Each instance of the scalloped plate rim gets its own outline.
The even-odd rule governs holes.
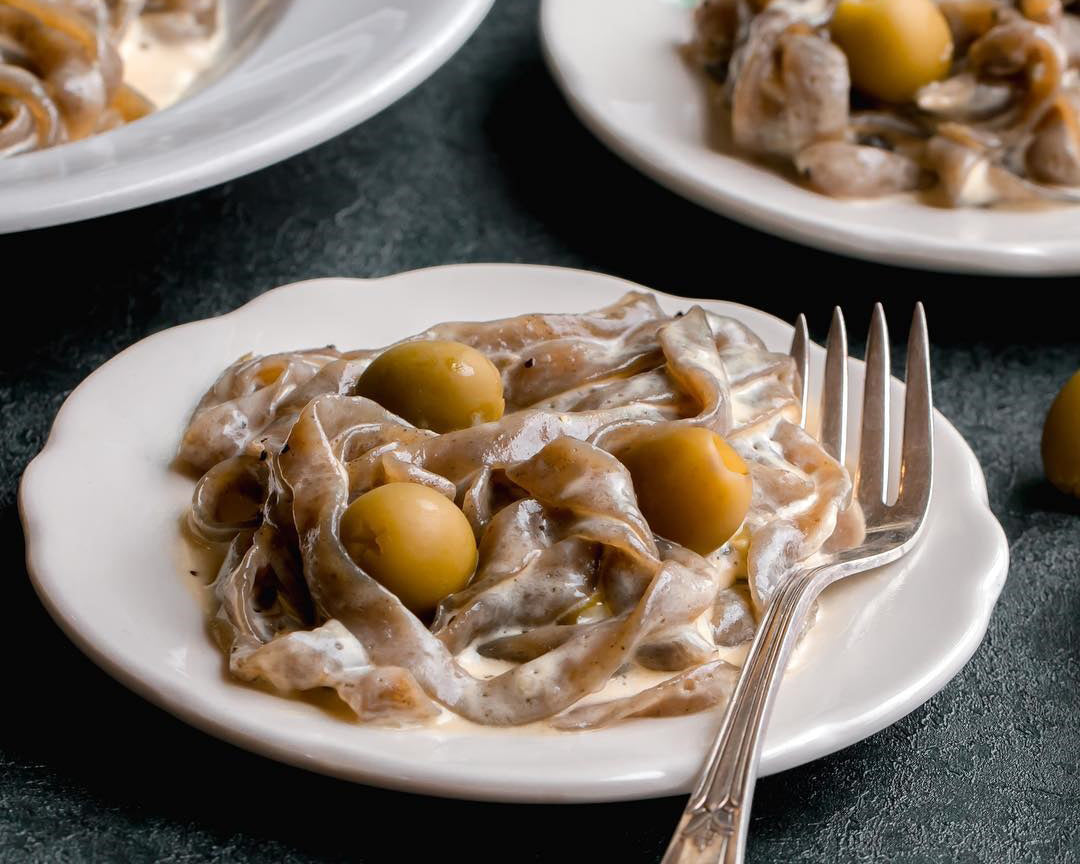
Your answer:
[[[357,749],[362,761],[344,766],[314,752],[304,752],[286,737],[271,740],[254,733],[249,724],[231,722],[160,677],[149,677],[130,656],[119,656],[98,644],[89,626],[71,606],[64,574],[53,573],[44,560],[49,535],[54,533],[47,514],[47,503],[37,499],[34,491],[52,464],[61,465],[68,435],[74,433],[84,398],[104,370],[122,368],[133,356],[162,344],[173,334],[223,326],[269,314],[288,292],[299,294],[331,290],[346,283],[366,289],[377,289],[395,281],[453,279],[486,271],[511,276],[528,271],[540,278],[571,278],[626,290],[644,288],[628,281],[592,272],[534,265],[470,264],[426,268],[373,279],[317,278],[272,289],[225,315],[179,325],[146,337],[110,359],[72,391],[58,413],[46,444],[26,469],[19,488],[18,504],[25,532],[27,568],[36,592],[57,624],[87,657],[125,686],[184,721],[223,740],[289,764],[346,779],[394,789],[477,800],[537,802],[576,802],[625,800],[680,793],[688,788],[693,767],[668,765],[633,776],[621,775],[607,763],[576,786],[566,787],[566,765],[556,780],[542,776],[515,776],[495,766],[457,770],[460,766],[404,764],[373,749],[380,734],[409,735],[410,731],[363,730],[374,732],[371,743]],[[774,773],[816,759],[863,739],[898,720],[936,693],[961,669],[981,642],[1008,570],[1008,543],[988,504],[984,476],[973,453],[952,425],[937,413],[935,430],[963,448],[963,471],[973,509],[994,544],[993,566],[982,576],[964,635],[918,688],[883,703],[878,713],[850,721],[812,726],[799,739],[786,741],[778,751],[767,738],[762,773]],[[684,718],[630,721],[615,729],[621,736],[629,728],[631,741],[646,724],[696,730],[702,716],[715,723],[716,712]],[[701,303],[765,316],[790,329],[788,325],[752,307],[704,299]],[[652,291],[667,302],[691,303],[695,300]],[[548,736],[517,735],[518,740],[541,742]],[[202,629],[195,636],[210,642]],[[814,345],[815,357],[824,350]],[[577,735],[598,736],[604,731]]]

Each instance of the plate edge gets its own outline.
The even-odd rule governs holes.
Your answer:
[[[184,328],[209,325],[240,317],[274,294],[320,284],[348,282],[366,287],[422,274],[461,269],[536,269],[600,279],[680,302],[724,303],[762,314],[792,330],[791,325],[768,312],[743,304],[704,298],[690,298],[659,291],[622,278],[592,271],[555,266],[489,262],[429,266],[378,277],[321,277],[278,286],[221,315],[177,325],[146,336],[122,350],[88,375],[68,396],[57,413],[43,447],[25,468],[18,486],[17,505],[24,535],[26,567],[32,586],[51,618],[84,655],[117,681],[184,722],[231,744],[297,767],[379,787],[468,800],[526,803],[578,803],[633,800],[681,793],[663,785],[626,794],[555,794],[550,790],[470,790],[466,792],[451,787],[449,781],[392,780],[383,775],[359,779],[357,771],[334,771],[331,766],[310,764],[286,748],[255,740],[195,713],[187,713],[183,704],[166,692],[128,672],[101,653],[79,634],[73,621],[69,621],[49,599],[47,583],[35,566],[35,548],[41,544],[36,522],[30,489],[33,477],[49,460],[49,450],[56,450],[64,435],[56,436],[66,408],[88,381],[109,365],[137,347]],[[768,766],[762,777],[804,764],[863,741],[920,707],[959,673],[983,641],[994,608],[1008,575],[1009,547],[1006,534],[989,505],[985,476],[973,450],[952,423],[936,409],[936,418],[963,447],[967,478],[977,484],[977,514],[993,528],[1000,557],[1000,573],[984,595],[979,618],[953,653],[946,672],[918,691],[918,703],[894,714],[883,715],[884,722],[855,742],[836,744],[826,734],[813,736],[823,741],[820,751],[811,747],[811,756],[785,760],[783,754],[775,757],[780,764]]]
[[[1080,254],[1060,263],[1048,260],[1048,256],[1063,256],[1068,250],[1039,250],[1037,254],[1025,255],[1019,252],[992,253],[988,256],[985,249],[948,247],[942,251],[950,257],[934,259],[934,254],[908,247],[898,250],[885,248],[881,245],[865,246],[852,237],[823,236],[814,233],[812,225],[789,226],[778,223],[773,214],[755,208],[748,213],[739,209],[739,203],[709,195],[677,172],[656,164],[605,127],[598,114],[586,105],[570,82],[550,35],[549,10],[559,0],[540,0],[540,39],[544,62],[564,99],[574,115],[590,133],[608,149],[631,167],[676,195],[732,221],[805,247],[885,265],[891,265],[935,272],[997,276],[1053,277],[1080,275]]]

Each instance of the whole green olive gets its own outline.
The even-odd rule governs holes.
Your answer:
[[[1080,497],[1080,370],[1068,380],[1053,402],[1047,416],[1043,430],[1041,450],[1045,473],[1050,482],[1063,492]]]
[[[357,394],[371,399],[416,426],[443,433],[498,419],[503,415],[504,407],[502,379],[497,369],[484,354],[465,344],[444,340],[421,340],[398,344],[381,353],[361,375],[357,385]]]
[[[865,93],[889,102],[910,102],[921,87],[946,75],[952,61],[953,41],[946,18],[933,0],[839,0],[830,27],[831,36],[847,57],[853,86]]]
[[[342,516],[340,531],[342,541],[350,557],[371,576],[400,598],[404,605],[419,616],[429,615],[443,598],[465,587],[477,566],[477,549],[473,533],[466,517],[451,501],[431,488],[419,484],[396,482],[375,488],[354,500]]]
[[[753,483],[745,463],[724,439],[713,431],[699,427],[676,426],[662,429],[615,454],[630,471],[639,506],[653,531],[702,555],[708,554],[728,541],[740,527],[750,506]]]

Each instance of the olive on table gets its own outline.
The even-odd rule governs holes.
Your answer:
[[[945,76],[950,68],[953,52],[952,36],[946,18],[933,0],[839,0],[830,27],[832,39],[846,54],[853,86],[860,91],[888,102],[910,102],[921,87]]]
[[[741,525],[750,506],[752,482],[747,466],[730,445],[717,433],[701,427],[677,426],[661,430],[633,444],[616,454],[630,472],[640,509],[655,533],[704,555],[720,547],[734,535]]]
[[[1068,381],[1053,402],[1046,419],[1042,437],[1041,450],[1045,473],[1050,482],[1063,492],[1080,497],[1080,370]]]
[[[504,410],[503,387],[500,373],[485,355],[468,345],[448,340],[419,340],[396,345],[381,353],[360,376],[356,393],[371,399],[416,426],[442,433],[500,419]]]
[[[400,598],[404,605],[420,617],[430,615],[443,598],[465,587],[477,564],[477,549],[472,529],[462,511],[451,501],[431,488],[416,483],[394,482],[373,489],[353,501],[342,516],[340,531],[342,541],[350,557],[371,576]]]

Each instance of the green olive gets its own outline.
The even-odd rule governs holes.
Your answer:
[[[1041,450],[1046,475],[1052,484],[1065,493],[1080,497],[1080,370],[1072,376],[1052,403],[1044,425]]]
[[[741,525],[749,508],[752,490],[752,481],[745,463],[721,436],[706,428],[679,426],[660,430],[655,434],[629,446],[617,455],[630,471],[639,505],[652,530],[661,536],[705,555],[720,547],[734,535]]]
[[[448,499],[431,488],[419,484],[396,482],[378,487],[357,498],[343,514],[340,530],[342,542],[351,558],[371,576],[400,598],[404,605],[419,616],[429,615],[443,598],[465,587],[473,573],[477,562],[477,548],[472,530],[464,514]]]
[[[933,0],[839,0],[830,26],[831,36],[847,56],[853,86],[867,94],[889,102],[909,102],[922,86],[945,76],[949,72],[953,51],[952,35],[944,15]]]
[[[441,340],[422,340],[402,343],[386,350],[375,359],[359,378],[357,394],[368,397],[416,426],[443,433],[499,419],[504,411],[503,387],[500,373],[486,356],[470,346],[458,342]]]

